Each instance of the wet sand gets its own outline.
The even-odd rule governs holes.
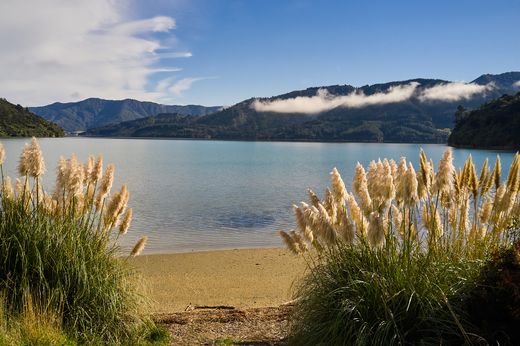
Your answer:
[[[155,313],[163,313],[183,311],[188,305],[197,306],[215,306],[219,305],[232,306],[243,309],[260,307],[275,306],[291,300],[294,281],[302,277],[305,269],[305,263],[302,258],[292,255],[288,250],[281,248],[260,248],[184,253],[149,255],[139,257],[132,259],[147,284],[149,293],[154,302],[152,308]]]

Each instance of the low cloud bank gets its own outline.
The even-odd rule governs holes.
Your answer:
[[[469,99],[478,94],[484,93],[493,89],[495,84],[491,83],[484,85],[480,85],[472,83],[456,82],[437,85],[422,91],[418,98],[422,101],[457,101],[465,99]]]
[[[413,82],[409,84],[397,86],[389,88],[387,92],[383,92],[367,95],[361,92],[354,92],[348,95],[342,96],[336,96],[329,94],[326,89],[319,89],[315,96],[307,97],[301,96],[289,99],[282,100],[266,101],[255,100],[252,105],[255,110],[261,112],[296,113],[314,114],[324,112],[338,107],[353,108],[358,108],[373,105],[401,102],[410,98],[413,94],[419,83]]]
[[[408,84],[391,87],[385,92],[380,92],[370,95],[366,95],[362,92],[354,92],[350,94],[342,96],[331,95],[326,89],[319,89],[314,97],[300,96],[289,99],[280,99],[271,101],[255,100],[252,104],[252,108],[260,112],[292,113],[315,114],[328,111],[338,107],[351,108],[359,108],[367,106],[394,103],[406,101],[415,95],[421,102],[438,101],[456,101],[464,99],[468,99],[474,96],[491,90],[495,87],[492,83],[485,85],[469,84],[462,82],[455,82],[438,85],[418,91],[419,83],[413,82]],[[520,85],[520,81],[514,84]]]

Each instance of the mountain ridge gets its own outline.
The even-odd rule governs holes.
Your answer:
[[[515,89],[513,79],[520,80],[520,71],[497,75],[482,75],[470,83],[452,82],[446,80],[418,78],[370,85],[357,88],[350,85],[338,85],[323,87],[312,87],[266,98],[250,98],[218,112],[196,118],[181,117],[177,114],[163,114],[148,121],[117,124],[89,130],[86,135],[99,136],[119,136],[191,138],[254,140],[333,141],[346,142],[352,141],[371,142],[421,142],[446,143],[450,130],[453,126],[454,114],[459,104],[467,108],[475,108],[488,101]],[[292,106],[302,99],[306,102],[333,103],[333,107],[321,112],[311,113],[260,111],[255,108],[255,103],[274,104],[282,102],[286,106]],[[449,99],[431,100],[426,97],[438,97],[438,91],[445,89],[453,94],[453,88],[463,88],[463,97],[454,101]],[[366,102],[366,106],[334,107],[337,102],[352,102]],[[388,98],[394,93],[401,98],[404,91],[406,98],[382,103],[377,100]],[[326,95],[318,96],[322,89],[326,89]],[[475,89],[483,92],[471,94]]]
[[[32,107],[28,108],[33,112],[48,120],[52,121],[60,125],[69,132],[80,131],[84,131],[92,127],[102,126],[125,121],[133,120],[166,112],[197,116],[209,114],[219,110],[221,106],[213,106],[209,107],[197,105],[165,105],[147,101],[140,101],[130,98],[119,100],[109,100],[98,98],[88,98],[80,101],[63,103],[57,102],[44,106]]]

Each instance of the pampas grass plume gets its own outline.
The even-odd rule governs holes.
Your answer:
[[[340,205],[344,204],[345,197],[347,192],[344,182],[342,179],[340,174],[336,167],[334,167],[331,173],[330,172],[331,176],[332,188],[334,193],[334,197],[337,204]]]
[[[126,234],[130,226],[132,220],[133,212],[132,208],[128,208],[124,216],[119,228],[120,234]]]
[[[294,239],[287,233],[283,231],[279,231],[279,235],[280,235],[283,241],[287,247],[290,251],[297,255],[298,253],[299,255],[300,251]]]
[[[147,242],[148,238],[147,236],[143,236],[135,245],[132,250],[130,255],[133,257],[139,256],[142,252],[144,249]]]

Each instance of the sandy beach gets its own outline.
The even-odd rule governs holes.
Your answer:
[[[288,250],[281,248],[242,249],[185,253],[145,255],[132,260],[147,282],[151,296],[154,301],[153,309],[155,313],[169,313],[183,311],[189,305],[224,305],[244,309],[279,305],[291,299],[292,287],[295,280],[301,277],[305,269],[305,264],[303,258],[292,255]]]

